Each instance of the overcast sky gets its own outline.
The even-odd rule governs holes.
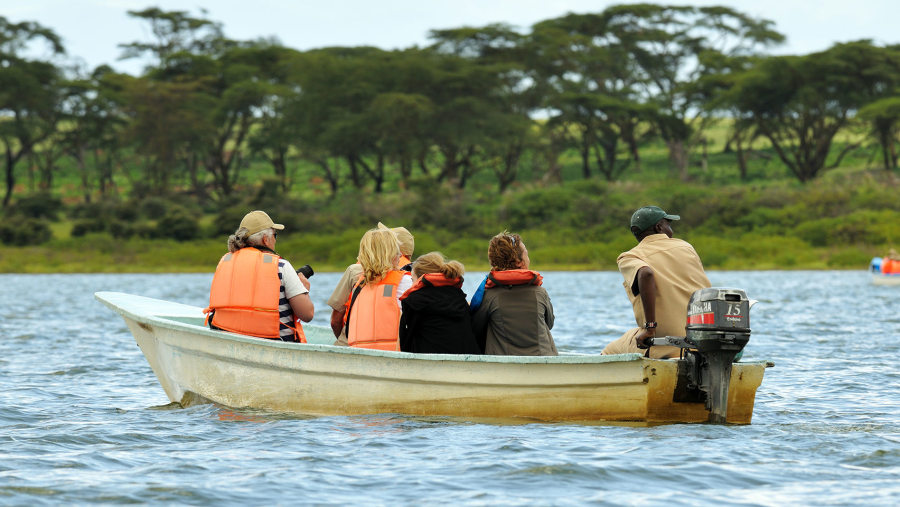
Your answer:
[[[146,24],[127,16],[127,11],[157,6],[165,10],[185,10],[196,16],[205,6],[209,19],[223,23],[226,36],[240,40],[274,36],[287,46],[302,50],[319,47],[373,45],[387,50],[428,44],[427,33],[432,29],[478,26],[500,22],[507,23],[525,30],[536,22],[574,12],[599,12],[609,5],[634,2],[625,1],[541,0],[242,0],[0,0],[0,15],[13,22],[34,21],[52,29],[62,37],[69,55],[82,58],[90,68],[106,62],[123,71],[138,73],[141,67],[139,62],[119,61],[121,43],[152,40]],[[732,0],[710,1],[699,0],[691,2],[656,2],[684,5],[726,5],[753,16],[773,20],[777,30],[787,35],[787,44],[771,51],[777,54],[803,54],[826,49],[836,42],[870,38],[879,43],[900,43],[900,0]]]

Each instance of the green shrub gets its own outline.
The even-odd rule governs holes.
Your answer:
[[[133,222],[122,220],[113,220],[108,227],[110,233],[114,238],[125,239],[131,238],[136,234],[137,230]]]
[[[137,207],[140,211],[141,216],[154,219],[165,216],[172,207],[172,203],[168,200],[162,197],[149,196],[151,197],[146,197],[136,202]]]
[[[29,218],[42,219],[57,221],[59,213],[63,208],[63,204],[60,198],[54,196],[47,192],[42,192],[21,198],[17,200],[12,208],[12,212]]]
[[[95,220],[105,218],[110,215],[110,207],[106,202],[100,201],[102,202],[82,203],[76,204],[70,209],[69,216],[75,219]]]
[[[436,185],[420,181],[410,183],[411,190],[404,193],[400,215],[409,217],[408,222],[398,217],[394,220],[398,222],[403,221],[410,230],[421,230],[427,228],[441,229],[457,233],[477,228],[478,220],[474,205],[465,193],[448,185]]]
[[[563,219],[575,195],[574,191],[567,187],[559,186],[545,188],[535,188],[507,196],[498,211],[499,218],[513,229],[519,230],[536,227],[545,226],[550,223],[557,223]]]
[[[214,218],[209,236],[214,238],[231,235],[235,232],[242,219],[250,210],[244,205],[236,205],[221,209]]]
[[[801,223],[794,229],[795,234],[814,246],[835,246],[857,244],[882,244],[895,241],[900,238],[900,213],[890,210],[875,211],[867,210],[860,210],[843,216],[832,218],[822,218]]]
[[[867,266],[873,256],[869,253],[858,248],[842,248],[828,257],[827,262],[828,267],[836,268],[861,267]]]
[[[113,205],[111,208],[112,215],[119,220],[129,222],[134,222],[140,218],[139,207],[133,202],[123,202]]]
[[[89,233],[105,231],[107,227],[107,221],[103,218],[87,218],[76,220],[74,223],[70,233],[72,237],[80,237]]]
[[[5,245],[19,246],[36,245],[44,243],[48,241],[52,238],[52,232],[47,224],[39,219],[20,215],[7,215],[0,223],[0,241]]]
[[[168,238],[180,241],[189,241],[200,237],[200,225],[194,214],[183,208],[179,207],[174,207],[167,212],[157,223],[156,228],[156,236],[159,238]]]

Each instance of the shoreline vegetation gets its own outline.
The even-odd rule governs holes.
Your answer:
[[[242,214],[252,209],[264,209],[287,228],[279,237],[278,251],[297,266],[310,263],[317,272],[339,272],[355,260],[360,236],[379,221],[409,228],[416,238],[416,256],[435,249],[464,263],[468,271],[487,271],[486,251],[489,238],[504,229],[521,233],[537,270],[616,270],[615,257],[637,244],[626,228],[632,211],[643,204],[656,204],[683,218],[674,224],[675,235],[694,244],[707,270],[782,270],[865,269],[871,259],[900,244],[900,178],[885,170],[840,169],[810,183],[760,182],[749,184],[685,183],[675,180],[607,182],[596,180],[574,181],[556,185],[529,184],[517,186],[500,196],[478,197],[472,192],[456,192],[446,187],[352,196],[341,199],[289,197],[263,192],[267,182],[257,183],[250,199],[216,214],[189,203],[152,198],[71,208],[66,219],[41,218],[30,235],[45,229],[50,238],[40,244],[0,247],[0,273],[141,273],[212,272]]]
[[[238,222],[249,210],[262,209],[287,227],[277,246],[296,267],[309,263],[317,271],[340,271],[355,260],[360,236],[378,222],[408,228],[416,237],[416,254],[438,250],[474,271],[487,270],[487,240],[504,229],[522,234],[537,270],[614,270],[616,257],[636,244],[627,226],[633,210],[651,203],[680,216],[674,235],[693,243],[707,269],[865,269],[871,259],[900,246],[900,45],[851,40],[808,55],[769,55],[785,38],[772,23],[721,6],[612,5],[597,13],[571,13],[520,29],[502,24],[432,30],[430,46],[388,50],[366,47],[333,47],[300,51],[270,39],[234,40],[207,14],[151,8],[126,14],[152,27],[156,40],[124,41],[122,58],[140,58],[148,64],[140,75],[123,74],[103,64],[90,71],[68,63],[62,40],[49,27],[0,18],[0,73],[0,121],[3,177],[0,216],[0,273],[212,272]],[[44,57],[28,49],[44,46]]]

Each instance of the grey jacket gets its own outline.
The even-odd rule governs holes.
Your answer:
[[[557,350],[550,330],[554,323],[554,314],[549,295],[543,287],[535,285],[516,285],[514,286],[501,286],[485,289],[482,303],[472,316],[472,323],[475,336],[485,354],[492,355],[558,355]]]

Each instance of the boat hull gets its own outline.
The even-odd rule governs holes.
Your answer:
[[[900,286],[900,274],[887,274],[873,273],[871,276],[871,283],[875,285],[890,286]]]
[[[170,400],[182,403],[197,396],[232,408],[250,407],[312,415],[347,415],[386,413],[473,418],[520,418],[545,421],[705,422],[709,416],[703,402],[675,402],[679,361],[646,359],[635,353],[612,356],[570,355],[547,357],[473,356],[417,354],[365,350],[332,346],[330,329],[305,325],[309,344],[286,343],[209,330],[203,326],[199,308],[118,293],[97,293],[97,298],[122,315]],[[734,363],[730,383],[727,422],[739,424],[750,424],[756,391],[762,380],[766,364],[760,363]]]

